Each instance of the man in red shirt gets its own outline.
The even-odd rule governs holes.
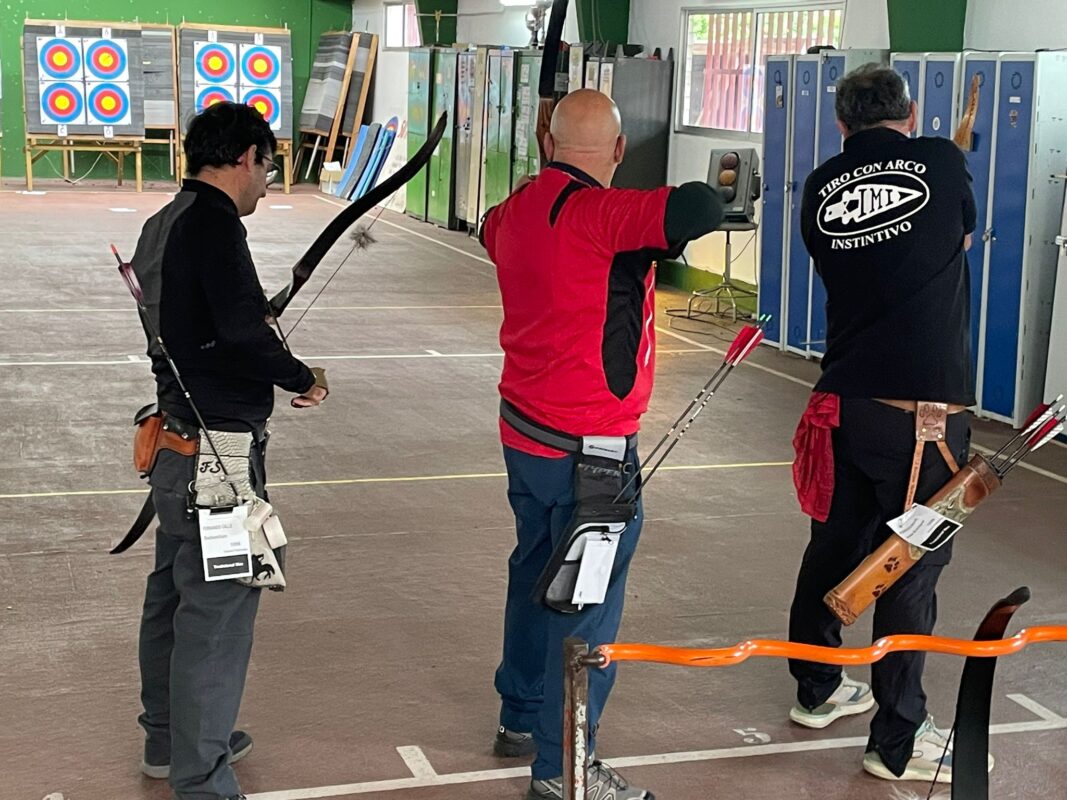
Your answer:
[[[637,469],[636,435],[652,389],[654,366],[654,260],[678,255],[689,241],[715,230],[724,215],[720,197],[702,181],[647,191],[608,188],[626,149],[618,110],[608,96],[589,89],[568,94],[557,106],[544,146],[551,163],[534,179],[518,187],[509,198],[486,214],[480,237],[496,267],[504,311],[500,339],[504,354],[500,429],[509,481],[508,497],[517,521],[517,545],[510,558],[503,655],[494,683],[503,701],[494,752],[505,757],[536,753],[528,800],[546,800],[562,797],[562,648],[565,637],[579,636],[593,646],[615,640],[623,608],[626,574],[639,537],[643,514],[638,496],[634,515],[619,539],[604,602],[585,606],[576,614],[562,614],[547,607],[533,594],[554,550],[565,536],[577,505],[576,470],[593,437],[610,437],[618,446],[618,477],[627,480]],[[588,782],[620,800],[648,800],[652,793],[630,786],[613,770],[594,759]],[[615,678],[614,667],[590,672],[589,729],[594,730]]]

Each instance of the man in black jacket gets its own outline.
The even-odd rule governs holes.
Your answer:
[[[297,408],[318,405],[327,395],[325,383],[287,350],[268,325],[269,309],[246,243],[246,232],[239,218],[253,213],[272,176],[276,139],[260,114],[245,104],[219,103],[192,120],[184,145],[190,176],[175,199],[145,224],[132,263],[143,289],[151,328],[159,332],[208,431],[251,434],[248,482],[258,496],[265,499],[263,459],[267,422],[273,410],[275,386],[298,396],[291,401]],[[207,580],[193,492],[198,457],[160,448],[148,476],[158,521],[154,570],[148,578],[139,647],[144,712],[138,718],[147,733],[142,771],[151,778],[168,778],[179,800],[220,800],[242,796],[231,763],[249,753],[253,742],[246,733],[234,730],[249,661],[260,591],[231,580]],[[197,415],[153,336],[149,335],[149,354],[156,379],[159,408],[169,429],[197,438]]]

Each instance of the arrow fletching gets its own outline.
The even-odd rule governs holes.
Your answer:
[[[770,319],[770,314],[759,317],[756,323],[744,326],[738,333],[728,350],[723,362],[731,366],[736,366],[741,363],[764,338],[766,325]]]
[[[1054,405],[1062,400],[1063,396],[1062,393],[1051,402],[1039,404],[1031,413],[1022,426],[1023,430],[1027,429],[1040,418],[1048,412]]]
[[[123,260],[119,254],[114,244],[112,244],[111,249],[119,263],[118,270],[132,296],[139,305],[143,305],[145,300],[143,291],[133,270],[132,264]]]

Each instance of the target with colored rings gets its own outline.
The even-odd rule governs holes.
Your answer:
[[[274,92],[260,89],[249,90],[243,95],[242,102],[258,110],[273,130],[280,126],[280,100]]]
[[[280,86],[281,80],[281,66],[278,48],[257,45],[250,47],[241,47],[241,59],[242,83],[258,86]]]
[[[103,83],[91,86],[88,93],[88,109],[90,124],[121,125],[129,122],[130,103],[128,91],[125,87],[112,83]]]
[[[219,102],[233,102],[235,98],[233,94],[228,88],[221,86],[209,86],[201,89],[197,94],[195,102],[195,109],[197,113]]]
[[[94,78],[106,81],[120,80],[125,77],[128,63],[126,52],[125,41],[100,39],[87,44],[85,51],[86,70],[90,79]]]
[[[218,43],[196,42],[195,65],[198,80],[210,83],[228,83],[233,82],[236,69],[236,60],[232,46]]]
[[[39,62],[42,73],[42,78],[62,80],[81,76],[82,60],[80,40],[76,39],[55,38],[49,39],[38,37]]]
[[[77,124],[83,122],[84,101],[81,88],[65,82],[55,82],[46,85],[41,94],[41,102],[42,122],[48,124]]]

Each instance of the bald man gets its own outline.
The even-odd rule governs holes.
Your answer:
[[[720,196],[702,181],[645,191],[608,188],[627,148],[618,110],[608,96],[588,89],[567,95],[557,106],[543,144],[550,162],[535,179],[522,181],[510,197],[487,213],[479,236],[497,270],[504,312],[500,338],[504,354],[500,430],[509,482],[508,497],[516,518],[517,544],[510,558],[502,660],[494,682],[503,702],[494,753],[504,757],[536,754],[527,800],[549,800],[562,797],[562,648],[565,637],[578,636],[593,646],[615,640],[623,608],[626,576],[642,525],[642,508],[634,480],[621,505],[611,503],[638,469],[637,432],[652,389],[654,365],[654,261],[679,255],[689,241],[715,230],[724,215]],[[558,611],[543,602],[547,583],[566,552],[577,520],[588,521],[595,505],[627,506],[615,521],[622,532],[606,545],[613,555],[603,601]],[[630,786],[615,771],[594,759],[588,776],[590,796],[632,800],[652,798],[651,792]],[[590,672],[589,724],[594,731],[614,680],[614,667]]]

